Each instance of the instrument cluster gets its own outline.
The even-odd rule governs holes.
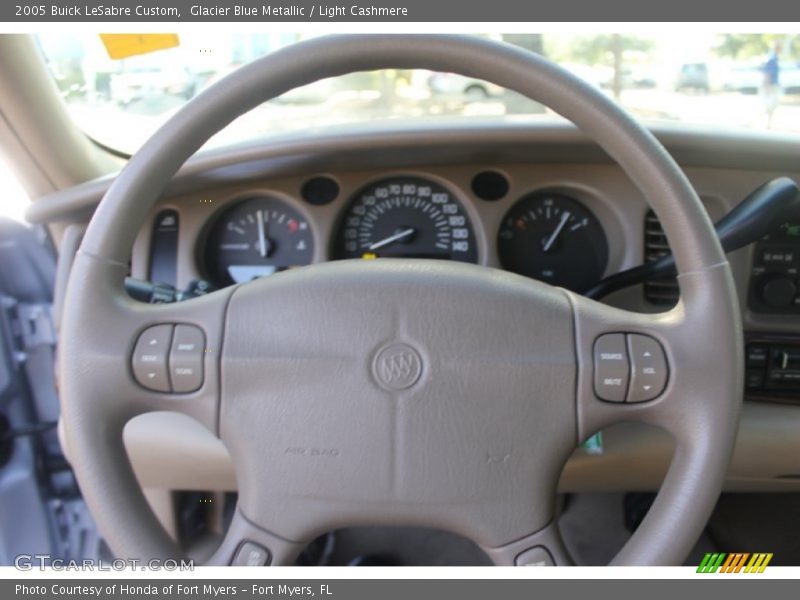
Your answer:
[[[482,222],[472,203],[490,204],[509,193],[508,181],[498,172],[482,172],[473,179],[471,194],[430,176],[400,174],[368,181],[344,201],[336,217],[322,260],[402,258],[451,260],[484,265],[475,230],[484,232],[485,244],[494,244],[501,268],[577,292],[586,291],[603,277],[609,261],[608,239],[600,221],[586,203],[561,190],[530,190],[497,211],[503,211],[493,232]],[[223,287],[314,263],[316,238],[309,218],[315,210],[336,200],[340,189],[335,179],[324,176],[310,179],[300,189],[306,204],[277,194],[249,194],[238,199],[212,218],[199,242],[200,271],[216,286]]]

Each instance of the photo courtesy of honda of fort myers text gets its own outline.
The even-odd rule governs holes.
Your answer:
[[[723,14],[679,0],[666,7],[614,2],[549,5],[496,2],[313,4],[142,2],[22,3],[0,6],[0,562],[0,596],[12,598],[386,598],[595,593],[605,586],[666,598],[711,580],[728,596],[792,584],[800,565],[800,25],[787,3],[731,4]]]

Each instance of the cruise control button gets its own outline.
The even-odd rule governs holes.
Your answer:
[[[203,362],[205,350],[205,339],[203,331],[194,325],[176,325],[169,357],[170,374],[173,392],[186,393],[195,391],[201,387],[203,382]]]
[[[157,325],[147,329],[140,334],[135,346],[132,358],[132,368],[134,376],[138,383],[148,389],[161,392],[170,392],[170,388],[167,361],[173,329],[173,325]]]
[[[245,541],[240,546],[236,552],[231,563],[232,566],[264,566],[270,563],[270,554],[267,549],[253,542]]]
[[[628,386],[629,376],[629,362],[624,334],[606,334],[601,336],[596,340],[594,348],[594,358],[595,376],[594,383],[596,396],[604,400],[614,402],[624,402]]]
[[[654,399],[661,394],[666,385],[668,374],[668,367],[664,352],[660,344],[654,339],[648,336],[637,334],[628,334],[628,347],[631,363],[631,382],[627,402],[640,402]]]

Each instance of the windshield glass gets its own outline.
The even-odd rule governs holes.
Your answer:
[[[601,89],[641,120],[800,132],[800,36],[785,34],[735,34],[717,33],[678,35],[669,33],[573,35],[561,33],[496,35],[484,36],[539,52]],[[289,34],[222,33],[213,36],[193,34],[172,35],[178,45],[120,59],[110,59],[109,50],[97,34],[46,34],[37,38],[44,59],[72,118],[90,137],[119,152],[131,154],[184,103],[246,62],[308,36]],[[323,127],[365,120],[470,117],[502,119],[554,119],[558,117],[536,103],[486,82],[453,74],[414,70],[393,70],[349,75],[312,84],[265,103],[237,120],[209,142],[212,146],[294,130]]]

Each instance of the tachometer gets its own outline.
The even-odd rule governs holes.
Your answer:
[[[313,239],[308,222],[298,210],[282,200],[270,197],[256,197],[241,201],[223,214],[210,230],[205,250],[206,262],[210,277],[215,284],[222,286],[244,282],[294,267],[310,264],[313,256]]]
[[[446,259],[475,263],[478,259],[475,237],[469,220],[461,204],[449,190],[436,182],[416,177],[392,177],[370,185],[360,191],[350,203],[343,217],[333,244],[333,255],[335,259],[392,257]]]
[[[498,238],[498,251],[501,264],[507,270],[578,292],[584,291],[602,278],[608,262],[608,244],[603,228],[593,213],[577,200],[562,194],[537,192],[524,197],[515,203],[503,219]]]

